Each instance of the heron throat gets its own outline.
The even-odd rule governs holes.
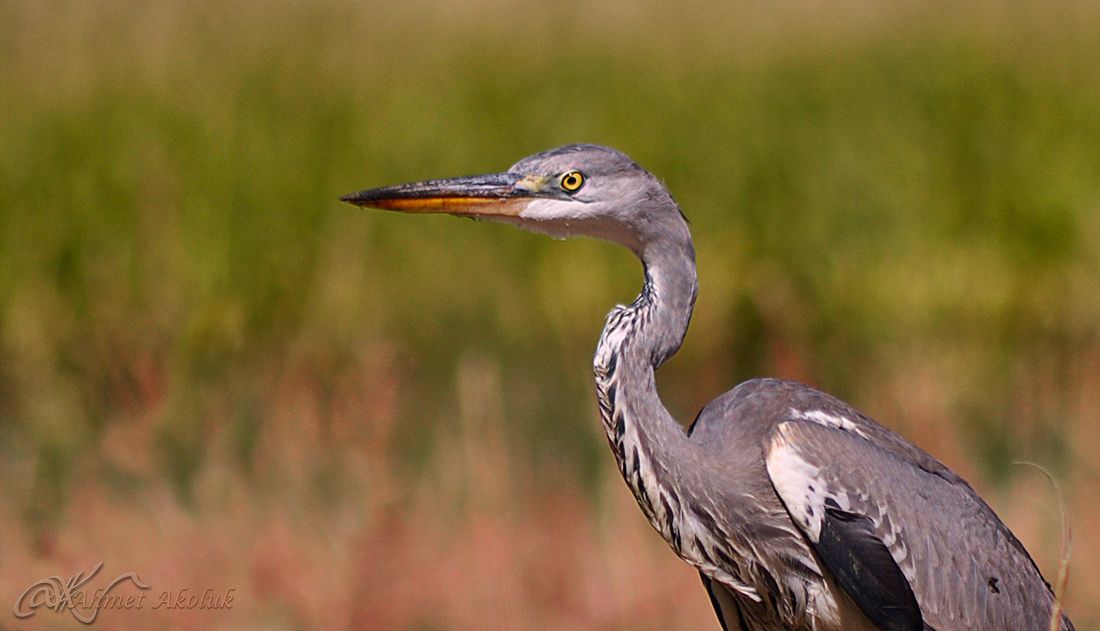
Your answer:
[[[606,434],[621,473],[650,522],[677,552],[681,551],[679,530],[680,503],[676,488],[666,482],[678,477],[667,470],[671,463],[682,462],[671,454],[689,447],[685,432],[661,403],[656,389],[655,370],[678,350],[688,327],[697,291],[694,253],[689,243],[687,248],[678,249],[681,256],[644,258],[645,281],[639,297],[629,306],[620,306],[611,311],[596,351],[594,369],[600,413]]]

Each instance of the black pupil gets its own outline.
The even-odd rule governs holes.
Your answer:
[[[568,188],[573,188],[579,186],[580,180],[579,175],[575,174],[569,174],[566,176],[565,183]]]

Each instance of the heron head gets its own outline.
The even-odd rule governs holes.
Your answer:
[[[685,220],[666,189],[658,180],[621,152],[597,145],[575,144],[554,149],[525,158],[503,173],[437,180],[373,189],[346,196],[342,200],[356,205],[412,213],[442,213],[504,222],[557,237],[590,236],[622,244],[641,257],[650,243],[667,241],[671,237],[690,240]]]

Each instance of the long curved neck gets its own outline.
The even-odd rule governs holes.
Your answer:
[[[697,291],[697,281],[693,247],[688,240],[678,246],[647,249],[641,256],[645,270],[645,282],[640,296],[628,307],[618,307],[611,312],[597,348],[594,366],[601,416],[608,439],[623,475],[650,521],[672,543],[673,532],[666,532],[669,498],[662,498],[660,480],[670,479],[668,467],[681,460],[679,451],[689,448],[686,435],[661,402],[656,391],[655,370],[678,350],[688,327]]]

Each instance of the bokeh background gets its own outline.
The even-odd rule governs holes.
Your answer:
[[[634,297],[641,269],[626,251],[594,241],[557,242],[500,225],[364,211],[335,201],[341,194],[396,182],[503,170],[523,156],[569,142],[601,142],[625,151],[665,181],[693,223],[700,269],[700,300],[683,351],[659,373],[665,401],[685,424],[709,400],[749,376],[793,377],[840,395],[968,477],[1020,537],[1050,580],[1057,574],[1062,529],[1057,494],[1042,474],[1015,461],[1038,462],[1057,478],[1075,537],[1066,604],[1081,631],[1100,629],[1100,104],[1100,5],[1092,0],[725,2],[714,0],[407,0],[403,2],[332,0],[0,0],[0,629],[84,628],[66,613],[14,619],[12,603],[35,580],[103,567],[93,586],[132,570],[153,590],[235,590],[232,610],[103,611],[95,624],[111,629],[718,629],[696,573],[674,557],[645,522],[613,466],[597,418],[589,362],[607,310]]]

